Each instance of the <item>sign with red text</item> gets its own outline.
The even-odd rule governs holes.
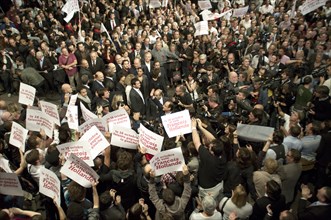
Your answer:
[[[53,122],[59,126],[61,125],[60,123],[60,119],[57,107],[56,105],[45,101],[40,101],[41,110],[53,120]]]
[[[198,22],[194,24],[195,28],[196,32],[195,30],[194,36],[207,35],[209,34],[208,23],[208,21],[201,21],[199,22]]]
[[[140,123],[139,132],[139,145],[142,147],[146,148],[147,151],[146,152],[150,154],[154,155],[160,152],[161,150],[164,138],[164,137],[161,136],[149,130],[141,124]]]
[[[21,82],[20,85],[19,94],[19,98],[18,102],[25,105],[32,106],[34,102],[36,90],[35,88],[29,85],[25,84]]]
[[[80,102],[80,106],[82,114],[83,117],[85,121],[89,121],[89,120],[98,118],[97,115],[96,115],[87,109],[82,102]]]
[[[62,144],[57,146],[57,148],[62,155],[63,155],[65,159],[68,159],[71,153],[77,156],[78,157],[90,166],[94,166],[93,160],[91,154],[89,146],[89,143],[86,141],[77,141],[75,142],[71,142]]]
[[[69,128],[74,130],[78,130],[79,126],[77,125],[79,124],[78,121],[78,106],[70,105],[67,107],[67,111],[66,115],[68,123]]]
[[[0,172],[0,194],[6,195],[17,196],[23,196],[23,191],[19,180],[17,174],[13,173],[10,173]]]
[[[92,119],[86,122],[79,126],[79,132],[84,133],[90,129],[91,127],[96,126],[99,130],[101,132],[106,132],[108,131],[107,127],[107,123],[101,118],[95,118],[97,119]]]
[[[204,1],[198,1],[198,4],[201,10],[206,10],[212,8],[211,2],[208,0]]]
[[[23,151],[21,152],[25,152],[25,142],[28,132],[28,130],[23,127],[19,124],[13,121],[12,126],[9,141],[10,144],[19,148]]]
[[[59,179],[54,172],[45,168],[41,168],[40,171],[39,188],[39,192],[51,198],[52,199],[55,197],[57,204],[61,205],[61,198],[60,194],[61,190],[61,184]]]
[[[162,116],[161,119],[166,132],[169,137],[170,138],[174,137],[178,135],[183,135],[192,132],[191,127],[191,121],[190,117],[189,112],[188,110],[184,110],[179,112]]]
[[[109,146],[109,142],[107,140],[103,135],[98,129],[96,126],[92,126],[80,139],[80,141],[87,141],[90,146],[91,154],[93,160],[101,151],[102,151]]]
[[[111,132],[113,131],[113,127],[118,126],[127,128],[131,128],[131,124],[129,116],[125,110],[125,109],[122,108],[115,111],[109,113],[102,118],[107,122],[109,128],[109,132]]]
[[[111,138],[111,145],[112,145],[129,149],[137,149],[138,141],[138,136],[136,132],[134,130],[122,127],[117,126],[115,127],[114,127]]]
[[[68,24],[69,22],[73,17],[75,12],[79,12],[79,5],[78,0],[68,0],[61,10],[62,11],[66,13],[67,14],[65,18],[64,19]]]
[[[33,109],[29,109],[28,107],[27,111],[26,120],[26,129],[33,131],[40,131],[40,129],[43,129],[48,137],[52,138],[53,134],[53,125],[54,125],[53,121],[50,116],[47,115],[41,111]]]
[[[69,104],[67,105],[72,105],[70,106],[76,105],[77,97],[78,99],[78,94],[74,94],[76,95],[71,95],[70,98]]]
[[[239,9],[233,9],[233,12],[232,17],[242,17],[247,13],[248,9],[249,6],[245,6],[247,7],[237,8]]]
[[[82,160],[73,154],[71,154],[68,159],[62,167],[60,171],[63,174],[73,180],[79,184],[84,187],[89,188],[92,186],[92,182],[98,180],[99,178],[98,174],[87,164]]]
[[[150,160],[150,164],[155,173],[156,176],[162,175],[171,172],[178,171],[182,171],[182,168],[185,163],[181,148],[174,148],[174,149],[163,151],[157,154]]]

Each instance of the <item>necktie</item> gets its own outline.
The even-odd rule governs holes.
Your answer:
[[[115,28],[115,24],[114,20],[111,20],[111,25],[113,30]]]

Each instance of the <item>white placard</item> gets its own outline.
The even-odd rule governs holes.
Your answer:
[[[59,151],[64,157],[67,160],[71,153],[72,154],[76,155],[78,157],[90,166],[94,166],[93,160],[91,155],[91,151],[89,147],[89,143],[86,141],[77,141],[75,142],[71,142],[62,144],[57,146],[57,148]]]
[[[129,149],[137,149],[138,141],[138,136],[136,132],[134,130],[122,127],[117,126],[115,127],[114,127],[111,138],[111,145],[112,145]]]
[[[87,164],[82,160],[73,154],[71,154],[68,159],[62,167],[60,171],[60,172],[73,180],[79,184],[84,187],[89,188],[92,186],[92,182],[98,180],[99,178],[98,174]]]
[[[168,0],[162,0],[162,7],[167,7],[168,3]]]
[[[0,172],[0,194],[6,195],[17,196],[23,196],[23,191],[17,175],[18,174],[12,173],[8,173]]]
[[[232,17],[241,17],[245,16],[246,12],[247,13],[249,6],[245,6],[247,7],[237,8],[239,9],[233,9],[233,12]]]
[[[211,8],[212,8],[211,2],[208,0],[204,0],[206,1],[198,1],[198,4],[201,10],[207,10]]]
[[[69,128],[74,130],[78,130],[79,126],[77,125],[79,125],[78,118],[78,106],[74,106],[70,105],[67,108],[67,115],[66,115],[68,123]]]
[[[194,24],[196,30],[194,34],[194,36],[204,35],[208,35],[209,31],[208,33],[208,21],[201,21]]]
[[[84,133],[90,129],[91,127],[96,126],[99,130],[101,132],[106,132],[108,131],[107,127],[107,123],[101,118],[95,118],[97,119],[92,119],[86,122],[79,126],[79,132]]]
[[[31,86],[21,82],[20,85],[19,94],[19,98],[18,102],[25,105],[32,106],[33,106],[34,101],[35,97],[36,90],[35,88]]]
[[[242,124],[238,123],[237,126],[237,132],[240,139],[250,141],[262,142],[266,141],[271,134],[273,134],[274,130],[274,128],[272,127],[260,126],[254,125]]]
[[[53,134],[53,120],[47,115],[41,111],[33,109],[29,109],[28,107],[27,111],[26,120],[26,129],[33,131],[40,131],[40,129],[43,129],[48,137],[51,138],[52,138]]]
[[[9,160],[6,159],[6,157],[5,159],[1,153],[0,156],[0,167],[7,173],[13,173],[13,172],[9,166]]]
[[[164,138],[164,137],[161,136],[149,130],[141,124],[140,123],[139,132],[139,145],[142,147],[146,148],[147,152],[148,153],[154,155],[160,152],[161,150]]]
[[[315,10],[320,7],[325,5],[327,0],[306,0],[306,1],[301,7],[301,11],[302,15],[305,15]]]
[[[150,0],[149,7],[150,8],[160,8],[161,6],[161,4],[159,0]]]
[[[125,110],[125,109],[122,108],[115,111],[111,112],[104,116],[103,117],[103,118],[108,125],[109,129],[109,133],[113,131],[113,127],[118,126],[127,128],[131,128],[131,124],[129,116]]]
[[[57,204],[60,205],[61,203],[61,194],[60,196],[61,190],[61,184],[59,179],[54,172],[43,167],[43,168],[40,169],[39,190],[39,192],[51,198],[52,200],[55,196]]]
[[[70,100],[68,104],[68,105],[72,106],[76,105],[77,97],[78,99],[78,94],[74,94],[76,95],[70,95]]]
[[[12,126],[9,141],[10,144],[19,148],[23,151],[21,152],[25,152],[25,143],[28,132],[28,130],[23,127],[19,124],[13,121]]]
[[[86,141],[88,142],[90,146],[92,159],[93,159],[102,151],[109,146],[109,142],[107,140],[103,135],[98,129],[96,126],[92,126],[80,139],[80,141]]]
[[[83,103],[82,105],[82,102],[80,102],[80,106],[82,114],[83,117],[85,121],[89,121],[89,120],[98,118],[97,115],[94,114],[85,107]]]
[[[171,114],[165,115],[161,117],[162,123],[169,138],[170,137],[171,138],[176,136],[185,134],[190,133],[192,132],[191,127],[191,121],[190,117],[189,112],[188,110],[184,110],[179,112]]]
[[[75,12],[79,12],[79,7],[78,0],[68,0],[61,10],[61,11],[66,13],[67,15],[64,19],[67,23],[71,20],[74,15]]]
[[[54,104],[44,101],[40,101],[40,105],[42,112],[43,112],[53,119],[53,122],[59,126],[61,125],[60,123],[60,119],[57,106]]]
[[[155,171],[155,175],[157,176],[171,172],[176,171],[182,171],[182,168],[185,163],[181,148],[174,148],[174,149],[163,151],[154,156],[150,161],[151,168]]]

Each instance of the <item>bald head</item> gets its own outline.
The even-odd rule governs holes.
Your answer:
[[[61,88],[62,92],[65,93],[72,93],[72,89],[70,85],[71,84],[63,84]]]
[[[1,119],[3,122],[12,121],[13,120],[13,116],[12,113],[11,113],[7,111],[5,112],[1,115]]]

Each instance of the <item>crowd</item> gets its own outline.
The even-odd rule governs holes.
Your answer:
[[[66,16],[61,10],[66,2],[62,0],[36,1],[15,0],[5,9],[0,28],[0,77],[3,93],[9,96],[19,93],[20,81],[37,89],[34,107],[0,100],[0,171],[16,173],[25,192],[24,197],[0,195],[0,219],[129,219],[164,219],[225,219],[329,219],[331,214],[331,28],[331,1],[307,14],[302,14],[304,0],[289,1],[281,0],[211,0],[211,13],[222,13],[248,5],[248,12],[240,18],[227,13],[223,17],[208,21],[208,34],[196,36],[195,24],[203,19],[197,1],[162,1],[163,7],[150,8],[149,1],[141,0],[110,1],[106,0],[79,1],[80,9],[68,23],[64,20]],[[57,149],[57,145],[78,140],[81,134],[69,128],[65,114],[72,94],[79,94],[76,102],[80,124],[84,123],[81,104],[100,117],[123,107],[130,117],[132,128],[137,131],[141,124],[164,137],[162,150],[181,148],[185,161],[182,172],[172,172],[157,177],[149,162],[152,157],[142,146],[132,150],[111,146],[94,159],[94,169],[101,178],[92,182],[92,188],[86,188],[62,174],[60,170],[65,161]],[[61,125],[56,127],[52,138],[47,137],[44,131],[36,132],[29,131],[24,152],[8,143],[13,121],[25,126],[27,108],[38,108],[39,100],[59,96]],[[187,109],[191,114],[192,133],[169,138],[161,122],[161,116],[178,112]],[[40,171],[43,167],[53,171],[61,181],[61,205],[39,192]],[[263,141],[248,141],[237,130],[238,123],[254,126],[275,128],[274,133]],[[4,169],[4,163],[9,163],[10,171]],[[106,132],[105,136],[109,141],[111,134]]]

